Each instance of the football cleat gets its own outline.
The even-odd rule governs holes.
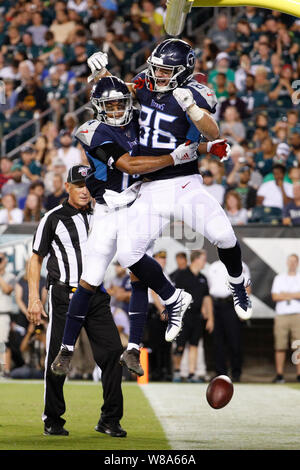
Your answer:
[[[67,374],[70,370],[70,363],[73,355],[73,351],[70,351],[64,346],[59,352],[55,359],[51,365],[51,371],[56,375],[62,376]]]
[[[144,371],[140,363],[140,353],[137,349],[133,348],[134,349],[127,350],[121,355],[120,359],[120,363],[121,365],[125,365],[128,369],[130,371],[138,375],[138,376],[142,376],[144,375]]]
[[[44,429],[44,435],[48,435],[63,436],[68,436],[69,434],[69,432],[62,426],[57,424],[53,424],[53,425],[47,427],[45,424]]]
[[[252,314],[252,305],[250,300],[246,291],[246,286],[245,288],[244,282],[238,284],[230,283],[229,281],[229,287],[231,291],[233,296],[234,308],[238,316],[242,320],[247,320],[251,318]]]
[[[119,422],[115,422],[105,423],[101,418],[95,428],[96,431],[99,432],[109,435],[112,437],[126,437],[127,433],[121,426]]]
[[[192,301],[192,296],[188,293],[183,290],[179,290],[179,294],[177,300],[173,303],[169,305],[165,305],[166,309],[168,313],[168,324],[165,335],[165,339],[167,342],[171,342],[177,337],[180,332],[182,328],[184,314],[189,307]]]

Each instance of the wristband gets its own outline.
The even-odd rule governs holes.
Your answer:
[[[188,114],[190,118],[194,121],[199,121],[203,118],[204,114],[205,114],[203,110],[202,110],[195,104],[193,104],[187,111]]]

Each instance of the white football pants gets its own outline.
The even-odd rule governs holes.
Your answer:
[[[142,183],[137,199],[127,210],[123,219],[119,225],[117,241],[117,258],[122,267],[129,267],[138,261],[154,243],[155,239],[159,237],[166,226],[172,221],[182,221],[201,237],[196,237],[191,249],[200,249],[203,245],[203,237],[207,238],[212,244],[220,248],[229,248],[234,247],[237,241],[232,226],[223,209],[216,199],[208,193],[205,189],[201,175],[196,174],[172,179]]]

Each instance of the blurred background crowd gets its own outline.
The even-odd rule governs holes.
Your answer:
[[[16,223],[36,221],[64,197],[64,183],[67,171],[71,166],[85,161],[85,156],[73,136],[78,125],[91,116],[86,108],[91,87],[87,85],[88,69],[87,58],[96,51],[101,50],[108,53],[110,71],[129,82],[145,65],[145,61],[157,43],[165,37],[163,21],[166,10],[166,0],[152,1],[74,0],[53,2],[0,0],[0,77],[5,86],[6,103],[0,106],[1,161],[0,176],[1,202],[0,223]],[[199,171],[203,174],[206,187],[223,205],[233,224],[257,222],[296,225],[300,223],[300,191],[299,187],[300,133],[297,87],[300,68],[300,20],[282,13],[249,7],[231,9],[201,8],[192,10],[182,37],[194,47],[197,57],[195,78],[213,88],[219,101],[216,117],[219,123],[222,137],[226,137],[232,148],[231,160],[224,165],[210,155],[199,157]]]
[[[166,0],[142,0],[135,2],[128,0],[30,0],[0,0],[0,92],[5,93],[5,100],[0,100],[0,224],[35,223],[66,197],[64,186],[69,168],[80,163],[87,163],[84,153],[74,138],[77,127],[92,115],[87,108],[91,87],[86,81],[90,73],[86,59],[99,49],[108,54],[110,71],[128,82],[145,67],[145,61],[157,43],[166,38],[163,23],[166,10]],[[257,224],[300,225],[300,132],[299,115],[300,39],[300,20],[279,12],[248,7],[235,8],[196,8],[189,16],[182,38],[189,42],[196,51],[195,79],[214,89],[219,102],[216,113],[222,136],[232,145],[231,157],[224,165],[211,155],[201,155],[198,160],[205,187],[223,206],[233,225]],[[5,280],[5,255],[0,253],[0,291],[6,295],[7,305],[2,302],[2,315],[10,311],[9,299],[13,292],[20,312],[11,322],[5,374],[41,376],[45,346],[45,328],[37,332],[28,325],[25,317],[28,293],[26,274]],[[180,351],[175,354],[170,345],[161,340],[164,329],[164,317],[159,299],[149,292],[150,304],[148,324],[144,342],[150,353],[152,380],[172,380],[174,367],[178,372]],[[115,276],[106,287],[112,297],[112,310],[125,347],[129,332],[128,305],[131,293],[128,273],[116,264]],[[80,338],[81,351],[73,371],[73,378],[91,378],[95,371],[85,334]],[[183,356],[181,375],[192,378],[190,364],[198,379],[205,379],[206,369],[202,345],[191,358]],[[208,337],[213,330],[209,314],[204,312],[202,331]],[[183,254],[176,259],[179,269],[186,269],[190,260]],[[164,265],[167,253],[159,253],[156,258]]]

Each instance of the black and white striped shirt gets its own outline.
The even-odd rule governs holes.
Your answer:
[[[42,257],[47,257],[47,269],[50,282],[60,281],[71,286],[77,287],[82,273],[82,262],[85,251],[89,228],[92,222],[92,210],[79,210],[70,205],[67,201],[47,212],[39,224],[34,237],[32,251]]]

